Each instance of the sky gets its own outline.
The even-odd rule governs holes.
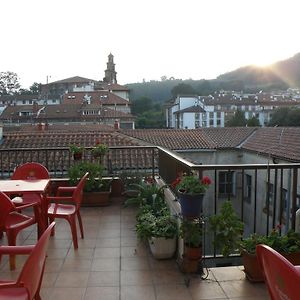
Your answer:
[[[222,74],[250,64],[265,65],[288,58],[300,52],[299,25],[300,0],[139,0],[4,0],[0,2],[1,17],[0,72],[12,71],[16,73],[23,88],[27,88],[35,82],[42,83],[51,82],[75,76],[80,76],[96,80],[103,80],[109,53],[113,53],[116,66],[118,84],[123,84],[154,80],[160,80],[162,76],[173,77],[177,79],[212,79]]]

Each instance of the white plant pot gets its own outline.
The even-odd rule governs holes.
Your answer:
[[[149,243],[152,255],[157,259],[165,259],[173,257],[174,254],[176,250],[176,238],[171,239],[167,239],[163,237],[151,237],[148,241]]]

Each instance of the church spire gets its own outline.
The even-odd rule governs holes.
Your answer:
[[[117,72],[115,71],[114,56],[110,53],[108,56],[107,69],[105,71],[105,77],[103,79],[104,82],[109,83],[117,83],[117,79],[116,78]]]

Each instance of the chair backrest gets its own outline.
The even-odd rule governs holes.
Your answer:
[[[264,245],[256,245],[256,252],[261,266],[263,270],[267,287],[272,300],[287,299],[294,300],[299,299],[300,273],[300,270],[298,269],[292,264],[284,257],[276,251],[268,246]]]
[[[78,210],[80,208],[82,200],[83,194],[83,189],[89,174],[88,171],[80,180],[76,187],[75,191],[73,193],[73,197],[74,201],[76,204],[76,209]]]
[[[29,162],[21,165],[17,167],[11,178],[12,179],[49,179],[50,177],[49,173],[46,167],[45,168],[42,164],[35,162]]]
[[[10,212],[15,210],[16,209],[14,204],[7,195],[0,191],[0,230],[2,230],[4,231],[6,219],[8,215]]]
[[[37,242],[37,243],[27,259],[17,280],[17,284],[23,285],[28,290],[29,294],[29,299],[33,299],[36,293],[40,286],[43,275],[45,265],[46,255],[50,235],[52,230],[55,225],[55,222],[52,222],[45,231]]]

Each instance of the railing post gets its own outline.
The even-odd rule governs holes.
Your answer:
[[[298,173],[298,169],[297,167],[293,167],[293,177],[292,194],[292,222],[291,227],[294,231],[295,229],[295,224],[296,220],[295,219],[296,215],[296,211],[297,193],[297,187]]]
[[[154,148],[150,149],[152,150],[152,177],[154,180],[155,174],[155,149]]]

